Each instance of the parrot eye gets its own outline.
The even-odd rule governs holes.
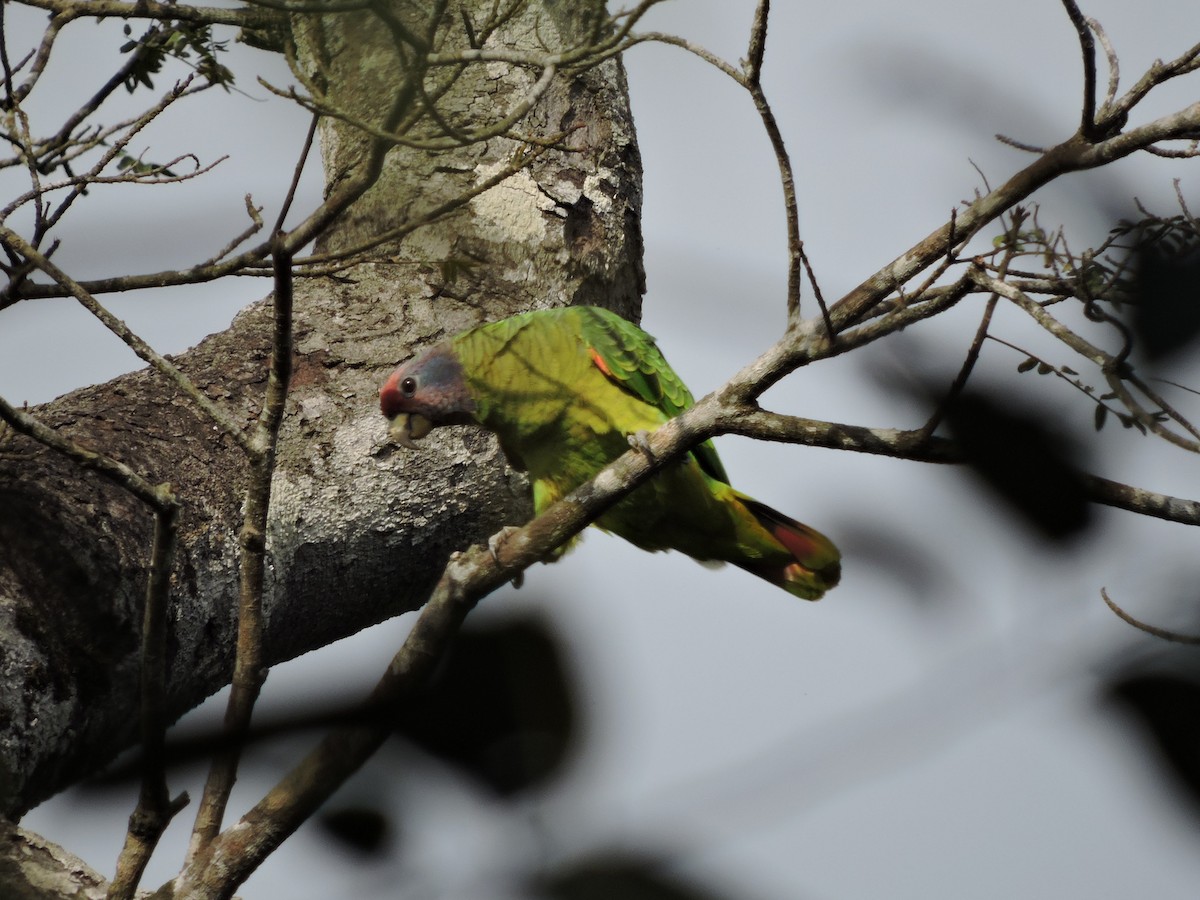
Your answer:
[[[402,394],[406,397],[411,397],[414,395],[417,388],[417,382],[415,378],[411,377],[407,377],[401,381],[400,388]]]

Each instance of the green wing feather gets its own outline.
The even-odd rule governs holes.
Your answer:
[[[599,367],[613,382],[636,397],[660,410],[668,417],[674,417],[694,404],[690,391],[666,361],[650,335],[618,315],[599,308],[581,309],[581,335],[603,364]],[[725,483],[729,480],[713,444],[708,440],[691,451],[703,470],[711,477]]]

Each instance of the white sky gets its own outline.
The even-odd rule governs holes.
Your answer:
[[[563,853],[613,841],[674,849],[680,870],[735,895],[759,898],[1193,898],[1200,874],[1196,824],[1147,765],[1147,746],[1097,706],[1098,678],[1117,651],[1153,652],[1155,643],[1116,621],[1098,599],[1104,585],[1136,614],[1176,628],[1188,625],[1174,583],[1189,583],[1196,533],[1183,527],[1109,512],[1085,547],[1046,555],[962,471],[726,438],[718,443],[735,485],[839,538],[846,553],[844,584],[818,605],[800,603],[737,570],[708,571],[679,556],[649,555],[597,533],[559,564],[530,571],[525,589],[488,598],[479,615],[527,606],[546,610],[563,626],[589,694],[589,742],[577,768],[531,812]],[[805,242],[827,297],[834,299],[933,229],[980,184],[972,160],[995,185],[1030,158],[991,139],[994,132],[1050,144],[1074,130],[1081,79],[1074,31],[1055,0],[822,4],[779,1],[769,36],[765,81],[796,163]],[[699,396],[771,344],[783,322],[784,231],[774,163],[748,100],[722,75],[674,49],[643,46],[627,57],[645,169],[646,327]],[[277,204],[293,158],[306,122],[244,78],[245,95],[209,95],[222,127],[174,120],[152,133],[151,155],[233,153],[224,173],[199,185],[98,196],[79,210],[60,262],[85,275],[133,252],[141,269],[183,262],[197,242],[214,250],[242,223],[242,193]],[[401,885],[434,896],[505,896],[498,884],[533,855],[535,828],[484,804],[467,790],[397,787],[402,804],[424,812],[399,843],[407,868]],[[801,372],[766,395],[767,406],[799,414],[881,426],[916,426],[920,417],[879,386],[878,373],[954,370],[971,337],[976,306],[863,353]],[[33,403],[132,367],[137,361],[69,303],[26,303],[0,314],[0,394]],[[1079,175],[1041,195],[1044,225],[1068,221],[1080,247],[1104,235],[1104,208],[1134,193],[1164,213],[1172,210],[1172,177],[1196,197],[1200,161],[1132,161],[1115,168],[1116,183]],[[303,831],[240,892],[247,898],[395,897],[399,862],[346,860]],[[1125,87],[1156,57],[1172,57],[1200,39],[1200,7],[1189,0],[1083,0],[1084,12],[1101,20],[1120,55]],[[246,280],[112,305],[161,350],[178,351],[215,329],[268,286]],[[280,668],[270,678],[267,695],[283,699],[373,680],[403,635],[403,620]],[[112,806],[69,794],[30,814],[26,823],[110,871],[132,796]],[[1099,442],[1097,470],[1179,496],[1200,497],[1193,461],[1111,426]],[[654,13],[653,28],[679,32],[734,61],[743,54],[753,0],[679,0]],[[1012,378],[1088,435],[1092,409],[1064,384]],[[886,557],[898,552],[930,561],[925,581],[906,583]],[[989,345],[984,365],[1008,378],[1021,357]],[[177,868],[178,851],[165,848],[146,882],[155,885]],[[1015,341],[1037,341],[1018,316],[1000,311]],[[79,53],[101,45],[91,25],[78,25]],[[249,802],[266,783],[248,775],[240,798]],[[170,836],[177,847],[191,821],[186,810]]]

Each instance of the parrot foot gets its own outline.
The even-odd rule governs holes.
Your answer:
[[[627,436],[627,440],[630,447],[645,456],[649,461],[653,462],[655,457],[649,443],[649,432],[645,430],[640,430]]]
[[[497,565],[502,565],[499,555],[500,548],[507,540],[511,534],[519,530],[517,526],[505,525],[499,531],[488,538],[488,548]],[[522,570],[516,573],[511,582],[514,588],[518,589],[523,585],[524,571]]]

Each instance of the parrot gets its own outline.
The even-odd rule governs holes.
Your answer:
[[[648,333],[613,312],[598,307],[574,306],[526,312],[466,330],[433,346],[396,368],[380,389],[380,402],[393,441],[411,449],[436,426],[474,424],[494,433],[509,463],[530,478],[535,513],[540,513],[634,446],[644,446],[646,435],[692,405],[694,399]],[[712,442],[707,440],[664,468],[601,515],[594,524],[649,552],[673,549],[706,564],[731,563],[802,599],[817,600],[840,581],[840,554],[829,538],[733,488]]]

